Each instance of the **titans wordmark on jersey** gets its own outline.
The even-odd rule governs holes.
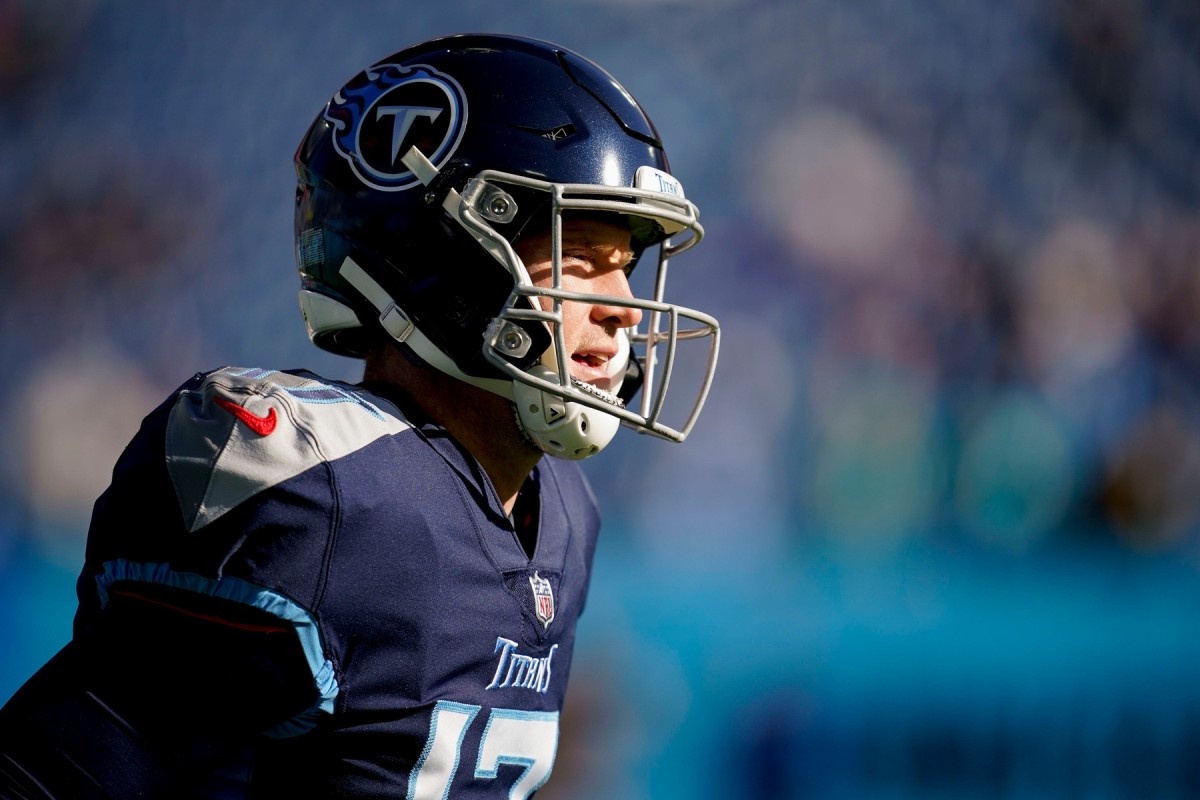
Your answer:
[[[535,472],[540,516],[535,553],[528,557],[487,479],[475,462],[440,429],[361,387],[321,380],[316,375],[228,368],[194,377],[148,418],[115,469],[113,484],[97,503],[80,591],[77,632],[102,624],[103,610],[115,593],[163,588],[173,605],[216,602],[257,609],[295,633],[312,684],[308,710],[277,722],[244,760],[228,770],[248,796],[339,796],[438,799],[449,797],[528,797],[547,780],[552,768],[577,619],[583,608],[599,520],[591,492],[576,464],[544,458]]]

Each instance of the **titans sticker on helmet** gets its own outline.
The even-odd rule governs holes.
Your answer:
[[[642,189],[668,196],[674,200],[684,200],[683,188],[680,182],[668,173],[650,166],[644,165],[638,168],[635,177],[635,188]],[[637,201],[639,205],[655,207],[674,212],[680,208],[674,203],[663,203],[651,198],[639,197]],[[659,221],[668,235],[672,235],[682,230],[684,226],[681,222],[660,218]]]
[[[414,145],[438,168],[457,150],[465,129],[467,110],[463,90],[456,80],[426,65],[404,66],[385,64],[373,67],[360,74],[331,100],[323,116],[336,128],[333,140],[337,152],[346,159],[357,177],[366,185],[382,191],[401,191],[418,185],[419,181],[401,160]]]

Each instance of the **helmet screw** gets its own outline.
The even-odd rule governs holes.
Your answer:
[[[513,329],[509,329],[503,333],[501,344],[504,349],[514,353],[522,347],[523,342],[523,338],[519,332]]]
[[[493,196],[489,202],[489,209],[491,213],[499,217],[506,215],[510,207],[510,202],[505,196]]]
[[[436,193],[433,191],[428,191],[423,195],[423,200],[426,204],[431,205],[436,201]]]

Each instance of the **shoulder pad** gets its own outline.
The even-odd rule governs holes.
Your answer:
[[[362,448],[382,437],[398,433],[412,427],[404,420],[374,404],[372,400],[348,386],[283,372],[256,369],[222,368],[191,384],[180,392],[167,420],[166,451],[167,465],[188,530],[193,531],[209,523],[256,494],[324,462],[333,461]]]

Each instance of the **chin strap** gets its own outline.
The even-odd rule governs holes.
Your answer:
[[[397,344],[406,344],[422,359],[435,368],[455,378],[510,400],[514,399],[511,380],[481,378],[468,375],[459,370],[456,364],[429,340],[416,326],[409,316],[398,306],[382,286],[348,255],[339,269],[340,275],[366,298],[377,310],[381,327]]]

